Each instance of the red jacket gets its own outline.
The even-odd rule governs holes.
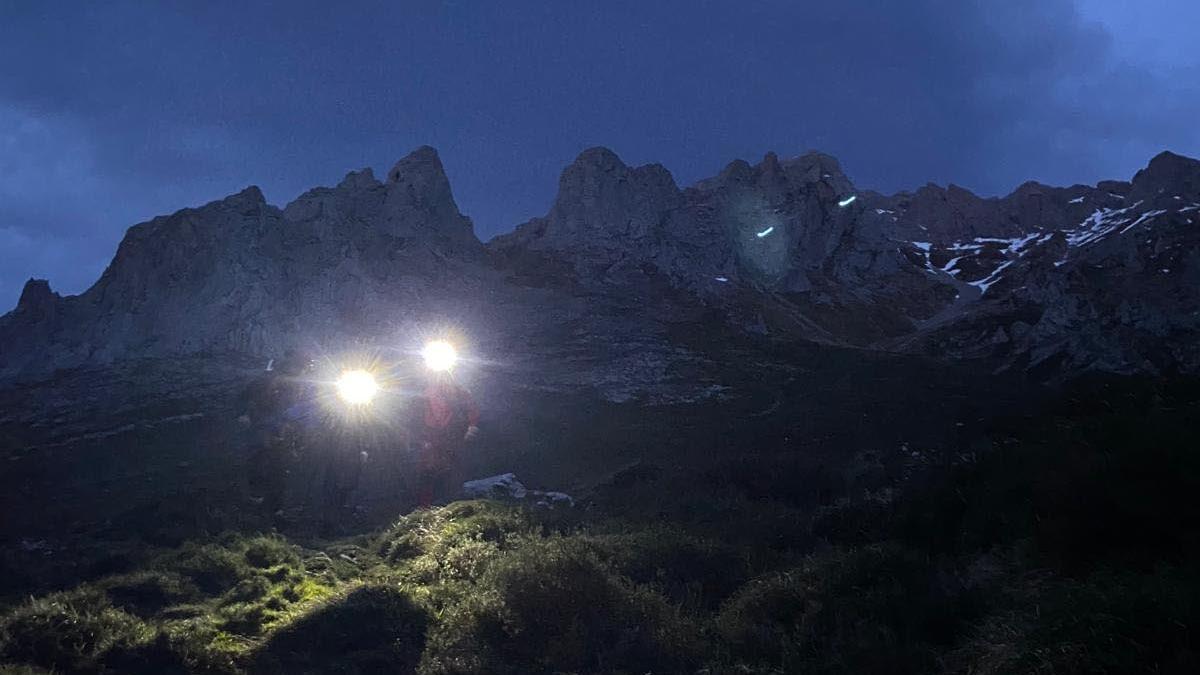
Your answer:
[[[435,432],[465,433],[469,426],[477,426],[479,419],[479,410],[472,396],[467,390],[447,378],[430,383],[425,392],[425,408],[423,421],[427,430]]]

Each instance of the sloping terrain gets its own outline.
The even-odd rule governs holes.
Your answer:
[[[60,672],[521,672],[995,672],[1187,671],[1195,652],[1195,581],[1182,565],[1195,552],[1193,448],[1198,334],[1200,162],[1164,152],[1129,181],[1058,189],[1028,183],[1006,198],[982,199],[953,186],[887,197],[857,190],[830,156],[733,162],[717,176],[682,189],[662,166],[629,167],[607,149],[586,150],[564,173],[549,213],[483,245],[458,209],[435,151],[421,147],[378,180],[366,169],[277,209],[255,189],[132,227],[100,281],[80,296],[58,297],[45,282],[30,280],[16,309],[0,318],[0,599],[0,663]],[[406,400],[420,387],[414,356],[429,337],[451,337],[465,356],[455,374],[480,400],[483,430],[463,464],[468,476],[514,471],[532,487],[576,494],[578,508],[548,512],[472,502],[412,514],[414,460],[402,439]],[[242,422],[241,394],[275,359],[296,346],[317,356],[319,395],[342,367],[370,363],[386,386],[366,418],[329,415],[322,436],[287,463],[288,500],[280,518],[259,509],[245,489],[255,430]],[[352,445],[370,452],[357,512],[320,513],[311,493],[324,454]],[[1119,374],[1124,378],[1093,390],[1072,388],[1081,373]]]
[[[705,317],[746,333],[955,358],[990,358],[996,366],[1038,368],[1050,377],[1088,372],[1194,372],[1196,365],[1195,225],[1200,207],[1200,161],[1161,153],[1130,182],[1056,189],[1029,183],[1003,199],[982,199],[954,186],[886,197],[857,191],[833,158],[815,153],[784,161],[770,154],[758,166],[735,161],[716,177],[681,190],[662,166],[628,167],[606,149],[587,150],[564,172],[550,212],[483,246],[474,236],[469,219],[460,214],[435,151],[424,147],[398,162],[382,184],[367,170],[350,174],[337,187],[313,189],[282,209],[266,204],[257,189],[132,227],[97,284],[80,296],[58,297],[45,282],[30,280],[16,309],[0,318],[0,379],[37,379],[60,369],[136,358],[226,354],[271,358],[296,345],[338,355],[360,344],[390,349],[412,333],[452,327],[480,343],[565,345],[632,344],[656,366],[690,359],[666,340],[670,324]],[[598,382],[623,378],[620,355],[566,366],[569,372],[593,371]],[[657,377],[648,377],[614,396],[655,395]]]
[[[863,453],[836,472],[800,454],[754,454],[686,468],[645,462],[616,473],[579,495],[575,507],[469,500],[411,513],[367,536],[317,541],[226,533],[176,545],[145,546],[123,567],[99,571],[91,581],[34,599],[15,599],[0,615],[0,669],[14,673],[691,673],[695,672],[792,673],[1194,672],[1200,639],[1195,628],[1200,586],[1189,564],[1196,554],[1200,514],[1192,497],[1198,485],[1196,383],[1152,384],[1123,381],[1078,386],[1036,416],[993,421],[963,451],[945,452],[918,443]]]

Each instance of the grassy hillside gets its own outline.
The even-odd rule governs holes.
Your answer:
[[[749,453],[693,469],[642,463],[612,477],[573,508],[547,509],[489,501],[470,501],[409,513],[384,530],[343,540],[294,542],[277,535],[231,534],[140,552],[135,568],[52,594],[11,603],[0,622],[0,672],[196,673],[987,673],[1196,672],[1200,667],[1200,578],[1193,564],[1200,549],[1200,391],[1194,383],[1163,385],[1106,382],[1078,386],[1038,419],[995,425],[988,436],[947,453],[906,446],[887,453],[862,451],[833,478],[795,455]]]

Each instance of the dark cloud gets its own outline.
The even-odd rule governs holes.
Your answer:
[[[837,155],[859,185],[889,191],[950,180],[985,193],[1004,193],[1026,178],[1064,184],[1127,176],[1162,148],[1198,154],[1196,65],[1188,48],[1154,50],[1153,59],[1137,59],[1149,23],[1135,41],[1103,23],[1107,0],[1083,0],[1084,15],[1068,0],[864,2],[586,0],[578,2],[142,3],[6,3],[0,4],[0,189],[0,306],[11,305],[27,275],[48,276],[57,289],[76,293],[96,278],[127,225],[259,183],[272,201],[285,202],[310,185],[334,183],[347,170],[367,165],[383,168],[413,147],[427,142],[440,148],[462,207],[486,238],[547,209],[562,166],[585,146],[607,144],[631,162],[662,161],[684,184],[711,174],[732,158],[820,149]]]

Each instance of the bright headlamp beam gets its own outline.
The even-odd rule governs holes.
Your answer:
[[[838,207],[845,207],[851,204],[857,199],[857,195],[852,195],[838,202]]]
[[[755,236],[759,238],[763,238],[771,234],[775,230],[774,226],[771,226],[759,232],[757,232]]]
[[[352,405],[364,405],[370,402],[378,392],[379,386],[371,374],[363,370],[348,370],[341,375],[336,384],[338,395],[345,402]]]
[[[429,369],[437,372],[448,371],[454,366],[457,360],[457,353],[454,347],[446,341],[439,340],[428,343],[423,349],[422,354],[426,365]]]

